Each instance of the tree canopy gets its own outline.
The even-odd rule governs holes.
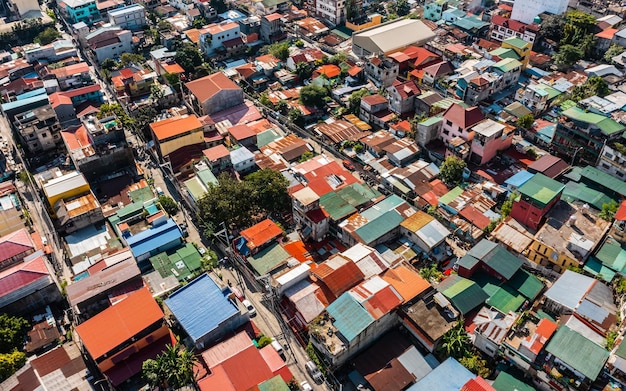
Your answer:
[[[187,72],[193,72],[195,68],[201,65],[203,61],[199,51],[195,45],[190,43],[185,43],[176,49],[176,54],[175,59],[178,64]]]
[[[608,83],[602,78],[598,76],[593,76],[589,78],[584,84],[574,87],[571,95],[571,99],[577,102],[586,98],[597,95],[598,96],[603,97],[610,94]]]
[[[352,93],[348,99],[348,110],[349,112],[358,116],[360,112],[360,105],[361,99],[365,96],[369,95],[369,91],[365,88],[356,91]]]
[[[578,47],[570,44],[565,44],[560,47],[558,51],[553,57],[554,63],[561,69],[566,70],[568,69],[584,56],[584,51]]]
[[[289,56],[289,50],[290,44],[286,41],[282,42],[279,42],[269,45],[267,49],[268,53],[269,53],[281,61],[285,61]]]
[[[311,107],[323,108],[325,105],[325,99],[328,95],[327,89],[323,87],[311,84],[303,87],[300,91],[300,101],[303,105]]]
[[[191,351],[178,344],[166,348],[163,352],[154,359],[149,359],[144,362],[142,366],[142,375],[151,389],[159,388],[160,389],[179,389],[191,384],[195,384],[197,374],[194,371],[194,364],[198,361]]]
[[[293,72],[298,78],[301,82],[310,78],[313,72],[313,68],[312,65],[306,62],[299,62],[295,64],[295,69]]]
[[[50,27],[48,27],[37,35],[34,39],[34,42],[39,44],[42,45],[46,45],[54,41],[61,36],[61,35],[57,29]]]
[[[21,350],[25,341],[26,334],[29,324],[27,320],[23,318],[11,316],[5,313],[0,314],[0,383],[14,373],[26,363],[26,356]]]
[[[174,199],[170,197],[165,195],[162,195],[158,197],[157,201],[165,211],[166,212],[170,215],[174,215],[178,213],[179,209],[179,205],[178,204]]]
[[[120,57],[120,62],[123,66],[127,66],[132,63],[137,63],[141,64],[146,61],[145,57],[143,55],[134,53],[123,53]]]
[[[604,53],[603,60],[608,63],[612,63],[613,61],[612,59],[626,51],[626,48],[616,44],[612,44],[606,52]]]
[[[527,129],[531,128],[535,120],[533,114],[527,114],[517,119],[516,124],[519,128]]]
[[[443,182],[451,186],[456,186],[462,179],[463,170],[467,167],[466,162],[455,156],[448,156],[445,160],[440,167],[440,176]]]

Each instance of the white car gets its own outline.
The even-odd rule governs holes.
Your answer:
[[[305,381],[304,381],[300,383],[300,387],[302,391],[312,391],[313,389],[306,379]]]
[[[247,300],[243,300],[242,303],[248,312],[249,316],[252,317],[256,316],[256,310],[250,301],[246,299]]]

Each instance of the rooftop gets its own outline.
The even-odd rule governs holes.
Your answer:
[[[190,91],[200,102],[204,102],[217,94],[223,90],[240,90],[240,87],[221,72],[218,72],[187,83],[186,86]]]
[[[611,135],[617,132],[623,132],[626,128],[625,126],[608,117],[590,112],[587,112],[577,107],[574,107],[564,110],[562,114],[567,117],[573,120],[597,126],[605,135]]]
[[[202,129],[202,125],[197,116],[193,115],[188,115],[178,116],[155,122],[150,124],[150,127],[159,141],[166,141],[174,137],[180,136],[193,131]]]
[[[483,291],[479,285],[472,281],[457,275],[451,275],[436,286],[437,290],[447,297],[462,314],[466,314],[486,301],[489,296]]]
[[[456,360],[453,358],[449,358],[438,366],[431,372],[424,377],[415,384],[408,388],[407,391],[431,391],[435,390],[440,391],[458,391],[469,381],[477,377]],[[445,382],[441,380],[445,378]]]
[[[547,205],[560,195],[565,187],[566,186],[540,173],[537,173],[525,183],[518,190],[526,200],[527,198],[544,208]]]
[[[599,374],[609,356],[609,352],[601,346],[597,345],[581,335],[565,326],[559,328],[546,347],[546,351],[550,353],[591,380],[595,380]]]

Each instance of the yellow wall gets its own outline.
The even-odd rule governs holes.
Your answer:
[[[103,372],[108,370],[115,366],[113,363],[113,358],[120,354],[125,352],[131,345],[130,345],[117,354],[111,357],[110,357],[98,364],[99,369]],[[149,335],[153,337],[153,342],[169,334],[169,330],[165,324],[163,326],[155,331]],[[136,347],[138,352],[150,344],[146,340],[148,336],[137,341],[132,345]]]
[[[537,240],[534,240],[529,249],[528,257],[531,261],[543,266],[550,264],[552,269],[561,273],[569,267],[574,266],[579,266],[578,260],[569,257],[562,253],[558,254],[556,261],[550,256],[556,251],[552,248]]]
[[[360,25],[357,25],[346,21],[346,27],[355,32],[357,32],[368,28],[373,27],[382,23],[382,16],[380,15],[372,15],[371,17],[371,21]]]
[[[90,191],[90,187],[88,183],[84,185],[67,191],[58,195],[51,197],[47,197],[48,202],[50,207],[49,211],[51,212],[53,218],[57,218],[54,212],[54,206],[59,200],[63,199],[67,199],[78,196]]]
[[[159,147],[161,154],[161,156],[165,156],[183,147],[197,144],[204,143],[204,135],[202,129],[198,128],[188,133],[172,139],[164,141],[159,141]]]
[[[531,43],[527,42],[524,48],[520,49],[514,46],[509,44],[505,41],[503,41],[501,46],[502,48],[511,49],[515,51],[520,57],[519,61],[523,64],[523,69],[526,69],[528,66],[531,53],[532,45]]]

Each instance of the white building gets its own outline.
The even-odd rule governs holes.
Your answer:
[[[369,57],[373,55],[379,55],[394,52],[405,48],[411,45],[421,46],[433,39],[435,35],[432,30],[421,21],[412,19],[400,19],[358,32],[353,34],[352,43],[353,43],[352,50],[354,54],[360,57]]]
[[[626,148],[620,143],[617,147],[613,144],[605,144],[602,149],[599,161],[597,167],[600,170],[622,180],[626,180]]]
[[[128,30],[138,30],[146,25],[146,12],[144,7],[138,3],[131,5],[116,9],[108,12],[109,22],[112,24]]]
[[[326,20],[330,22],[335,25],[340,24],[346,20],[346,0],[316,0],[316,6],[315,11],[317,16]]]
[[[515,0],[513,6],[511,17],[511,19],[523,22],[523,23],[528,24],[533,23],[535,18],[542,13],[547,12],[556,15],[560,15],[566,12],[569,1],[567,0]]]
[[[230,152],[230,156],[233,167],[237,172],[245,172],[251,169],[255,166],[254,154],[245,147],[240,147]]]
[[[98,62],[101,62],[108,58],[118,58],[124,53],[132,53],[132,32],[116,26],[112,27],[103,27],[96,30],[86,36],[85,38],[89,47],[94,53]]]
[[[236,39],[241,39],[240,26],[239,24],[230,20],[226,20],[219,23],[215,23],[207,26],[200,30],[200,47],[203,54],[207,56],[210,56],[214,54],[218,51],[226,51],[224,43]]]
[[[77,50],[71,40],[58,40],[56,41],[44,46],[37,44],[28,45],[24,47],[24,57],[30,64],[41,59],[46,59],[50,63],[59,61],[66,58],[77,56]]]

